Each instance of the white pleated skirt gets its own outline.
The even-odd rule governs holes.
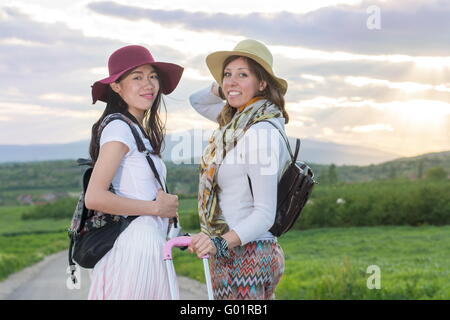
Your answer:
[[[117,239],[112,249],[95,265],[91,277],[91,285],[88,297],[89,300],[166,300],[171,299],[167,270],[163,258],[163,247],[166,241],[167,224],[161,224],[159,218],[148,216],[142,216],[135,219],[122,233]],[[172,269],[172,279],[176,279],[176,275]]]

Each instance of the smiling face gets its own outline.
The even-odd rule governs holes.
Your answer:
[[[265,81],[259,80],[249,67],[247,60],[241,57],[232,61],[225,66],[223,74],[222,88],[229,105],[235,108],[239,108],[243,106],[265,89],[267,84]]]
[[[118,82],[111,83],[111,88],[120,95],[123,100],[127,103],[129,112],[138,118],[141,118],[147,110],[151,108],[156,98],[160,88],[159,79],[155,69],[150,64],[146,64],[133,69],[128,75]]]

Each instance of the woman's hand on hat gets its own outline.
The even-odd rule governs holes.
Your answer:
[[[218,97],[224,100],[225,100],[225,97],[221,88],[217,82],[213,82],[212,86],[211,87],[211,92]]]
[[[157,194],[156,201],[158,213],[158,217],[159,216],[167,218],[172,218],[177,216],[177,211],[179,204],[178,196],[176,195],[169,194],[165,192],[161,189],[159,189]]]
[[[209,236],[202,232],[191,236],[193,237],[192,238],[190,245],[188,247],[188,251],[191,253],[196,253],[199,258],[203,258],[205,255],[214,256],[216,253],[216,248],[212,240],[211,240]]]

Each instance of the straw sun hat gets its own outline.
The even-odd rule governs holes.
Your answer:
[[[206,58],[207,65],[210,71],[217,83],[221,84],[222,82],[223,62],[229,57],[235,55],[251,58],[264,68],[273,78],[279,86],[283,95],[286,93],[288,86],[287,81],[276,76],[273,70],[273,57],[270,51],[265,45],[258,41],[250,39],[246,39],[237,44],[232,51],[220,51],[209,54]]]

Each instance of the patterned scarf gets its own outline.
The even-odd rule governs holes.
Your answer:
[[[220,236],[229,231],[218,202],[218,197],[219,189],[217,183],[217,173],[219,168],[227,153],[235,147],[239,139],[243,137],[247,129],[257,122],[262,120],[283,117],[282,113],[278,107],[269,101],[261,99],[248,106],[241,112],[237,112],[228,124],[215,130],[209,140],[200,162],[199,175],[199,183],[198,206],[200,221],[201,231],[210,236]]]

